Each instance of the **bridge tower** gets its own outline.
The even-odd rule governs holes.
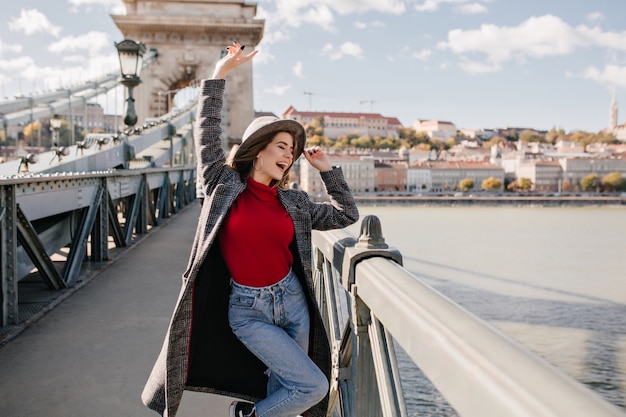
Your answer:
[[[144,43],[148,49],[155,48],[158,53],[158,60],[141,73],[142,83],[135,89],[136,107],[140,123],[147,117],[157,117],[169,111],[174,92],[189,85],[192,80],[210,77],[215,64],[225,51],[225,46],[237,41],[251,50],[258,45],[263,36],[264,20],[254,19],[256,12],[256,4],[248,4],[244,1],[230,0],[213,1],[199,0],[123,0],[127,11],[126,15],[112,15],[113,20],[125,38]],[[245,65],[229,73],[225,101],[225,135],[227,140],[237,142],[254,116],[252,78],[252,65]]]

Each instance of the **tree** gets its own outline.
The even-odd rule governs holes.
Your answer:
[[[306,125],[306,130],[307,136],[316,136],[314,135],[322,136],[324,132],[324,120],[323,116],[319,116],[315,118],[312,121]]]
[[[373,143],[372,139],[368,136],[363,136],[356,139],[354,139],[350,140],[350,145],[356,148],[358,148],[369,149],[373,147]]]
[[[596,174],[590,174],[582,178],[581,183],[581,184],[583,191],[586,191],[592,188],[598,187],[597,186],[598,178]]]
[[[565,132],[561,129],[558,130],[554,127],[550,129],[550,130],[546,135],[546,141],[551,144],[554,144],[558,142],[564,135],[565,137]]]
[[[618,191],[626,189],[626,180],[622,176],[620,172],[612,172],[602,178],[602,184],[606,189],[608,191]]]
[[[505,141],[505,139],[500,136],[496,135],[489,140],[490,141],[483,142],[482,146],[487,148],[491,148],[493,146]]]
[[[531,142],[544,142],[545,140],[545,136],[540,134],[535,131],[531,130],[523,130],[519,136],[519,141],[528,143]]]
[[[517,184],[518,189],[524,191],[529,191],[531,190],[533,185],[532,181],[528,178],[526,178],[522,177],[518,179]]]
[[[484,180],[483,180],[481,189],[486,190],[491,190],[493,191],[502,189],[502,184],[500,180],[494,177],[490,177]]]
[[[456,146],[456,139],[453,137],[449,137],[444,143],[446,149],[449,149],[455,146]]]
[[[461,180],[459,184],[459,189],[464,192],[466,192],[474,188],[474,180],[470,178],[466,178],[462,180]]]
[[[28,144],[32,146],[37,144],[37,139],[41,133],[41,123],[37,121],[33,121],[24,127],[23,131],[24,135],[24,139]]]

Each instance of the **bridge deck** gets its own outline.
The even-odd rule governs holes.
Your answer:
[[[199,205],[194,203],[160,227],[151,231],[149,237],[136,244],[127,253],[97,275],[90,282],[0,349],[0,416],[14,417],[129,416],[157,416],[140,402],[141,391],[159,351],[181,283],[181,275],[187,262],[199,212]],[[197,393],[185,392],[179,416],[227,416],[230,399]]]

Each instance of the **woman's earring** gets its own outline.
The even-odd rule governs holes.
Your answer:
[[[263,169],[263,165],[264,163],[262,158],[258,157],[257,157],[253,163],[253,166],[254,170],[258,172],[259,171]],[[261,167],[257,169],[256,165],[256,161],[259,160],[261,161]]]

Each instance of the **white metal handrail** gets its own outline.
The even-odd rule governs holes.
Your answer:
[[[583,385],[521,346],[435,290],[402,267],[394,250],[387,248],[381,233],[371,233],[372,228],[363,227],[358,241],[345,231],[314,232],[313,241],[318,257],[324,256],[323,264],[332,265],[335,276],[326,276],[317,280],[324,282],[335,279],[343,283],[351,318],[369,316],[370,340],[382,343],[392,336],[456,411],[460,416],[477,417],[589,417],[610,417],[625,416],[620,410]],[[395,369],[393,350],[382,354],[373,349],[374,361],[387,362],[390,378],[377,371],[377,378],[367,383],[379,385],[380,403],[368,405],[378,407],[380,416],[404,416],[403,406],[384,408],[381,404],[403,404],[401,388],[394,381]],[[333,394],[347,403],[349,408],[360,399],[351,398],[359,395],[357,380],[371,371],[352,359],[335,365],[350,369],[349,377],[334,385],[343,392]],[[341,343],[335,342],[335,350],[358,343],[359,331],[344,332]],[[380,231],[380,224],[376,216],[369,216],[363,221],[378,225],[376,230]],[[334,356],[341,358],[346,356],[346,352],[336,351]],[[362,415],[351,411],[347,416]],[[353,343],[347,342],[345,338],[353,338]],[[344,371],[335,375],[347,375]]]

